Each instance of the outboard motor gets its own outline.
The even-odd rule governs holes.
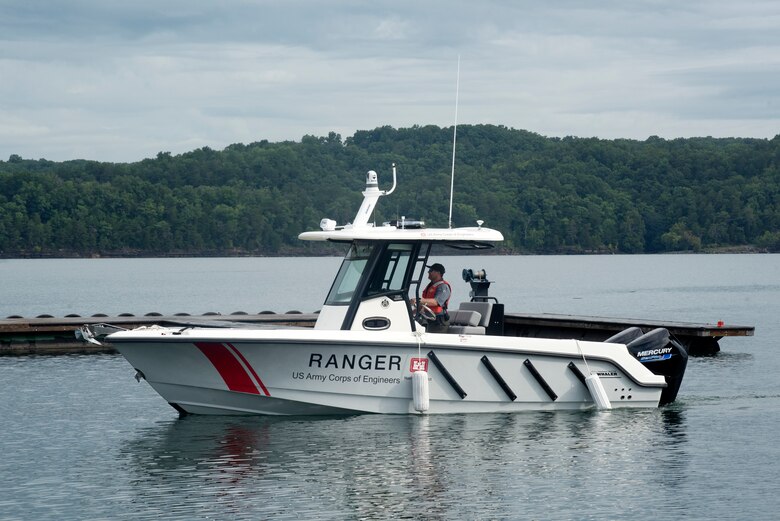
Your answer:
[[[664,376],[668,386],[662,391],[659,406],[674,402],[682,382],[688,359],[688,354],[685,348],[676,341],[670,338],[668,330],[664,328],[657,328],[636,338],[636,331],[624,336],[624,339],[635,337],[626,343],[629,352],[634,356],[646,367],[655,374]],[[615,342],[614,338],[626,332],[622,332],[607,340]]]

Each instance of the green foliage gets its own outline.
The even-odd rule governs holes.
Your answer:
[[[446,226],[448,217],[452,128],[416,126],[402,129],[384,127],[358,132],[345,139],[332,131],[327,137],[305,136],[298,142],[234,144],[219,152],[206,147],[176,156],[166,152],[133,164],[115,164],[81,160],[60,162],[26,160],[15,154],[0,164],[0,254],[5,256],[119,254],[295,254],[323,252],[330,246],[297,241],[298,232],[315,228],[323,216],[345,223],[351,221],[360,203],[366,170],[378,170],[382,188],[389,188],[391,163],[398,164],[399,184],[396,194],[381,200],[375,213],[376,223],[405,216],[425,220],[429,226]],[[701,138],[666,140],[652,136],[647,141],[552,138],[499,126],[472,125],[459,127],[453,217],[454,226],[471,225],[479,218],[505,234],[507,250],[536,253],[697,251],[708,248],[750,245],[780,252],[780,136],[773,139]]]

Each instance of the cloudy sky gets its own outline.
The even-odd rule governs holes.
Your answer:
[[[780,132],[780,3],[776,0],[448,1],[184,0],[0,0],[0,160],[17,153],[24,158],[62,160],[81,158],[121,162],[136,161],[165,150],[177,154],[203,146],[219,149],[236,142],[299,140],[304,135],[350,134],[379,126],[453,125],[457,66],[460,55],[459,123],[492,123],[548,135],[624,138],[715,136],[772,137]]]

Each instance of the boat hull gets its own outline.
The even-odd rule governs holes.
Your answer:
[[[268,330],[233,333],[191,330],[181,333],[160,328],[156,331],[124,332],[108,337],[111,342],[165,400],[182,412],[200,414],[306,415],[375,413],[392,414],[419,414],[414,408],[412,374],[416,370],[427,370],[430,398],[427,414],[586,409],[595,404],[581,376],[597,373],[613,407],[658,407],[665,380],[647,370],[621,345],[566,340],[502,338],[441,334],[397,334],[378,343],[365,333],[300,331],[284,333]]]

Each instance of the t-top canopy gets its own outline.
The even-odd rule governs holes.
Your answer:
[[[424,228],[416,226],[413,228],[404,226],[405,218],[392,224],[388,223],[382,226],[374,226],[369,221],[379,197],[392,193],[396,186],[396,170],[393,164],[393,188],[387,192],[378,189],[378,177],[375,171],[368,171],[366,179],[366,188],[363,192],[364,199],[353,223],[341,226],[331,219],[322,219],[320,224],[321,230],[300,233],[299,240],[350,242],[355,240],[378,241],[418,241],[444,243],[454,247],[469,248],[481,248],[490,247],[489,243],[503,241],[503,235],[496,230],[482,227],[482,221],[477,221],[478,227],[442,228]]]
[[[381,226],[347,227],[334,230],[312,231],[300,233],[299,240],[349,242],[354,240],[393,241],[412,241],[466,243],[489,243],[503,241],[503,236],[499,231],[484,227],[438,228],[408,229],[400,229],[394,226]]]

